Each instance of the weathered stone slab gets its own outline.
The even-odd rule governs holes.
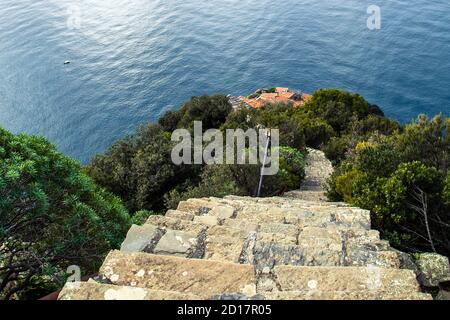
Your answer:
[[[303,250],[300,246],[292,245],[287,245],[276,243],[270,242],[268,243],[257,240],[255,246],[253,250],[254,257],[253,258],[256,269],[261,271],[265,269],[271,269],[277,265],[290,265],[301,266],[305,263]]]
[[[278,223],[282,224],[285,223],[285,215],[279,212],[275,212],[269,213],[270,212],[252,211],[240,211],[242,212],[238,212],[236,216],[236,220],[249,221],[260,224],[263,223]]]
[[[283,197],[293,198],[301,200],[312,201],[317,201],[315,202],[322,201],[327,201],[327,199],[326,192],[322,191],[292,191],[284,194]]]
[[[229,293],[242,293],[251,296],[256,295],[256,289],[254,269],[251,265],[243,265],[209,260],[189,259],[171,256],[158,255],[139,253],[126,253],[118,251],[112,251],[107,256],[100,270],[100,274],[113,284],[138,287],[149,288],[156,290],[174,291],[182,293],[188,293],[200,296],[203,300],[215,295]]]
[[[400,268],[401,264],[400,256],[396,251],[391,249],[388,242],[380,239],[379,232],[374,230],[368,230],[357,228],[348,228],[341,231],[345,242],[344,246],[345,254],[345,260],[344,265],[355,266],[366,266],[371,265],[389,268]]]
[[[298,245],[302,248],[304,256],[304,263],[308,266],[338,266],[342,264],[344,259],[343,242],[340,232],[335,228],[305,227],[300,233],[298,240]]]
[[[212,226],[218,225],[220,224],[220,220],[217,218],[219,217],[206,215],[204,216],[195,216],[193,221],[196,223],[200,223],[205,225]]]
[[[266,300],[432,300],[431,295],[423,293],[415,292],[390,293],[381,291],[359,291],[355,292],[335,291],[323,291],[312,290],[308,291],[278,291],[263,293],[260,294],[265,297]]]
[[[351,209],[351,213],[337,211],[335,214],[335,218],[337,222],[348,224],[351,226],[358,226],[367,230],[369,230],[371,227],[370,211],[361,209]]]
[[[153,290],[145,288],[132,287],[128,286],[119,286],[104,284],[93,282],[68,282],[64,287],[60,293],[58,299],[61,300],[196,300],[200,297],[187,293],[182,293],[170,291],[157,290]]]
[[[259,230],[259,224],[255,222],[247,220],[246,220],[227,219],[223,221],[223,226],[242,230],[248,233],[251,232],[255,232]]]
[[[208,212],[208,215],[214,216],[221,220],[233,218],[236,212],[236,210],[234,207],[227,205],[222,205],[220,206],[216,206],[211,209],[212,210]]]
[[[177,210],[168,210],[165,216],[167,217],[184,220],[191,221],[194,219],[195,215],[191,213]]]
[[[346,239],[350,242],[354,243],[363,244],[371,243],[380,242],[380,236],[379,231],[375,230],[369,230],[358,228],[352,228],[348,227],[350,228],[345,228],[341,230],[341,232]],[[387,245],[388,247],[388,242]]]
[[[208,214],[208,213],[213,207],[217,205],[217,203],[208,200],[202,199],[188,199],[190,200],[182,201],[180,202],[177,208],[177,210],[191,213],[195,215],[203,215]]]
[[[232,262],[238,263],[245,240],[250,235],[248,231],[231,227],[221,226],[212,226],[206,231],[205,250],[204,258],[207,259]]]
[[[258,232],[258,241],[268,243],[272,243],[270,242],[276,243],[282,245],[297,245],[297,237],[296,237],[281,233],[272,233]]]
[[[126,251],[137,252],[142,251],[151,252],[163,234],[164,233],[155,226],[151,225],[145,225],[141,226],[133,225],[128,232],[126,238],[121,246],[121,251]]]
[[[370,244],[371,243],[363,244],[347,244],[345,252],[346,253],[344,265],[351,266],[367,266],[371,265],[380,267],[391,268],[400,268],[401,264],[399,255],[395,251],[389,250],[385,250],[384,246],[377,245],[381,242]]]
[[[450,281],[450,271],[449,260],[447,257],[434,253],[421,253],[419,258],[416,262],[420,272],[419,276],[419,280],[424,286],[431,287],[437,287],[441,282],[445,282]]]
[[[146,224],[150,225],[159,226],[159,227],[173,230],[177,230],[189,232],[194,233],[199,233],[208,227],[206,225],[189,221],[157,215],[152,215],[154,216],[150,216],[146,222]]]
[[[245,241],[243,238],[235,237],[237,238],[229,237],[220,237],[208,236],[205,241],[205,250],[204,259],[231,262],[235,263],[239,263],[239,259],[244,246]]]
[[[297,226],[289,224],[273,223],[262,223],[259,228],[259,232],[270,233],[281,234],[287,237],[290,237],[297,238],[300,232],[300,230]]]
[[[414,272],[404,269],[392,269],[372,267],[305,267],[283,266],[275,266],[274,271],[278,288],[282,291],[307,291],[316,290],[328,292],[333,291],[344,291],[348,292],[369,291],[383,291],[389,294],[393,294],[413,292],[419,292],[419,287]]]
[[[197,245],[197,234],[176,230],[168,230],[162,237],[154,249],[154,253],[159,254],[182,256],[186,257],[190,256],[195,249]]]
[[[291,224],[297,225],[298,227],[303,228],[308,226],[315,227],[324,227],[330,224],[335,222],[330,213],[324,212],[318,212],[307,210],[302,211],[298,211],[297,213],[290,212],[285,218],[285,222]]]
[[[215,225],[217,226],[212,226],[208,228],[207,233],[207,237],[215,237],[216,239],[221,237],[228,238],[232,238],[245,239],[251,231],[247,231],[244,227],[243,229],[227,226],[221,226]]]

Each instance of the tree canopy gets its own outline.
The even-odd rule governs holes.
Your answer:
[[[96,270],[107,252],[112,248],[117,248],[129,228],[130,218],[120,199],[96,185],[91,178],[83,173],[80,165],[75,161],[61,154],[45,138],[23,134],[13,135],[0,127],[0,297],[5,299],[20,298],[37,298],[52,289],[60,287],[66,277],[66,269],[71,265],[79,266],[83,274],[88,274]]]

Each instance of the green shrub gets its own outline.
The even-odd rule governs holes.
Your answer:
[[[421,114],[417,120],[398,129],[396,123],[370,120],[376,126],[369,126],[360,131],[363,135],[359,136],[360,142],[353,148],[349,142],[345,147],[345,156],[338,166],[330,182],[329,196],[333,199],[345,200],[356,206],[371,210],[373,214],[372,224],[387,238],[400,248],[409,251],[437,251],[446,255],[450,255],[449,237],[450,233],[450,218],[448,214],[450,207],[450,184],[448,176],[448,169],[450,156],[449,119],[438,116],[430,120]],[[332,138],[327,147],[331,147],[343,138]],[[383,134],[379,127],[386,123]],[[374,127],[378,130],[367,135]],[[359,172],[355,179],[355,172]]]
[[[193,121],[202,121],[203,129],[205,130],[213,128],[219,128],[225,121],[228,114],[232,111],[232,107],[227,97],[222,95],[214,95],[212,96],[208,96],[192,97],[191,100],[184,104],[180,111],[182,115],[177,127],[187,129],[193,127]]]
[[[167,208],[172,209],[177,208],[179,202],[192,198],[211,197],[223,197],[230,194],[237,195],[242,195],[242,193],[237,186],[234,180],[230,178],[232,173],[228,165],[209,165],[204,167],[199,184],[196,186],[189,186],[184,190],[181,188],[172,190],[165,195],[165,203]]]
[[[296,119],[295,115],[300,112],[291,106],[284,104],[277,104],[273,105],[265,105],[257,109],[241,109],[230,114],[221,128],[222,130],[239,128],[245,130],[252,128],[257,129],[262,126],[266,128],[279,129],[280,139],[280,145],[292,147],[303,151],[305,148],[305,137],[303,125]]]
[[[447,175],[447,176],[444,183],[444,188],[442,196],[442,201],[443,201],[445,205],[450,207],[450,175]]]
[[[14,135],[0,128],[0,289],[0,298],[6,299],[29,298],[37,298],[60,286],[64,282],[66,269],[71,265],[78,265],[85,275],[96,271],[108,251],[119,246],[130,225],[130,219],[127,211],[118,198],[95,185],[93,181],[82,172],[79,163],[61,154],[44,138],[22,134]]]
[[[201,169],[199,166],[189,165],[174,165],[171,159],[171,152],[174,144],[170,139],[170,134],[164,131],[160,125],[148,125],[140,128],[136,135],[125,138],[112,145],[105,154],[95,156],[86,169],[90,176],[100,185],[122,198],[127,208],[132,212],[140,210],[160,211],[165,209],[163,195],[180,185],[191,179],[196,180]]]
[[[157,213],[152,211],[145,210],[141,210],[135,213],[134,214],[131,219],[131,223],[137,225],[142,225],[147,221],[149,217],[153,215],[157,215]]]
[[[333,129],[325,120],[318,118],[312,117],[306,114],[296,115],[295,120],[298,122],[300,127],[303,132],[305,143],[308,147],[319,149],[328,143],[330,139],[336,135]]]
[[[167,208],[175,208],[180,201],[191,198],[212,197],[210,196],[221,197],[231,194],[238,195],[255,196],[257,192],[260,176],[261,164],[253,165],[249,164],[241,165],[224,165],[213,165],[205,166],[200,183],[194,187],[191,186],[183,190],[182,188],[169,192],[165,197]],[[289,147],[279,147],[280,161],[280,169],[277,175],[269,176],[265,176],[261,196],[269,196],[283,193],[285,191],[299,188],[304,177],[304,155],[299,151]]]
[[[335,89],[322,89],[315,92],[313,96],[304,106],[305,111],[316,117],[320,118],[328,123],[334,130],[338,134],[347,130],[352,124],[352,118],[362,119],[370,114],[369,103],[359,95]]]

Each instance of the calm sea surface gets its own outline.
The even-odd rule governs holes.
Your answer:
[[[408,121],[421,112],[431,115],[442,112],[450,116],[450,0],[287,0],[283,1],[251,0],[0,0],[0,125],[12,131],[41,134],[49,138],[64,152],[86,163],[96,152],[104,151],[113,141],[134,130],[140,123],[155,121],[165,110],[176,108],[191,96],[208,93],[247,94],[260,87],[276,85],[297,88],[310,92],[323,87],[337,87],[360,93],[371,102],[380,105],[388,115],[402,121]],[[380,6],[382,21],[381,30],[372,31],[367,28],[367,7],[372,4]]]

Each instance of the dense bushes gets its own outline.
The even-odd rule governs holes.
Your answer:
[[[280,145],[288,146],[296,148],[303,151],[305,147],[305,139],[304,130],[301,123],[295,119],[296,115],[299,115],[299,111],[288,105],[280,104],[276,105],[265,105],[258,109],[254,109],[242,108],[233,113],[228,116],[225,122],[222,126],[222,130],[229,129],[235,129],[239,128],[245,130],[249,128],[275,128],[279,129],[280,137]]]
[[[448,189],[448,169],[450,156],[449,119],[438,116],[430,120],[422,115],[414,122],[405,126],[404,130],[395,131],[389,136],[374,134],[365,141],[358,143],[352,152],[347,153],[345,160],[341,162],[331,180],[329,196],[336,200],[344,200],[352,204],[371,210],[373,214],[373,223],[392,243],[405,250],[414,251],[436,251],[450,256],[450,201]]]
[[[201,176],[201,180],[198,185],[190,187],[183,191],[174,190],[166,196],[166,204],[168,208],[176,208],[179,202],[190,198],[209,197],[209,196],[222,197],[229,194],[254,196],[256,195],[260,177],[261,164],[251,165],[252,164],[240,165],[227,165],[213,165],[205,167]],[[263,186],[261,192],[261,196],[269,196],[281,194],[285,191],[299,188],[304,177],[304,155],[299,151],[290,147],[279,147],[280,162],[278,174],[271,176],[265,176]]]
[[[231,112],[232,108],[227,97],[222,95],[215,95],[209,96],[192,97],[191,100],[183,105],[180,110],[174,112],[172,111],[167,112],[159,121],[159,123],[165,131],[171,132],[177,128],[184,128],[186,129],[191,128],[194,121],[202,121],[203,125],[203,128],[207,129],[214,128],[219,128],[223,123],[230,112]]]
[[[356,119],[361,119],[369,115],[371,110],[368,102],[363,99],[359,94],[350,94],[350,93],[335,89],[323,89],[315,92],[311,100],[305,104],[304,109],[316,117],[324,120],[339,134],[347,129],[351,124],[351,120],[356,117]]]
[[[109,148],[105,154],[97,155],[86,168],[87,173],[99,184],[122,198],[126,206],[130,211],[145,210],[161,211],[165,208],[163,196],[176,189],[185,189],[200,182],[201,166],[189,165],[174,165],[171,159],[171,152],[174,144],[171,140],[171,132],[178,128],[192,129],[194,121],[198,120],[203,122],[203,129],[220,127],[231,110],[227,97],[220,95],[210,96],[194,97],[188,102],[184,104],[180,110],[168,112],[159,120],[159,124],[150,124],[141,127],[136,134],[118,141]]]
[[[6,299],[19,298],[37,298],[51,290],[59,287],[64,282],[66,269],[71,265],[79,265],[83,274],[88,274],[96,271],[104,256],[110,249],[118,247],[129,227],[130,219],[127,211],[117,197],[96,186],[90,178],[81,172],[80,165],[73,160],[57,152],[51,144],[43,138],[25,135],[14,135],[0,128],[0,298]]]
[[[170,134],[164,131],[159,124],[150,124],[139,129],[136,135],[122,139],[109,148],[105,154],[94,157],[86,170],[96,182],[122,198],[128,209],[132,212],[143,209],[159,211],[164,208],[163,195],[178,186],[191,179],[195,182],[200,170],[197,166],[175,166],[171,160],[171,153],[173,145],[170,139]]]

